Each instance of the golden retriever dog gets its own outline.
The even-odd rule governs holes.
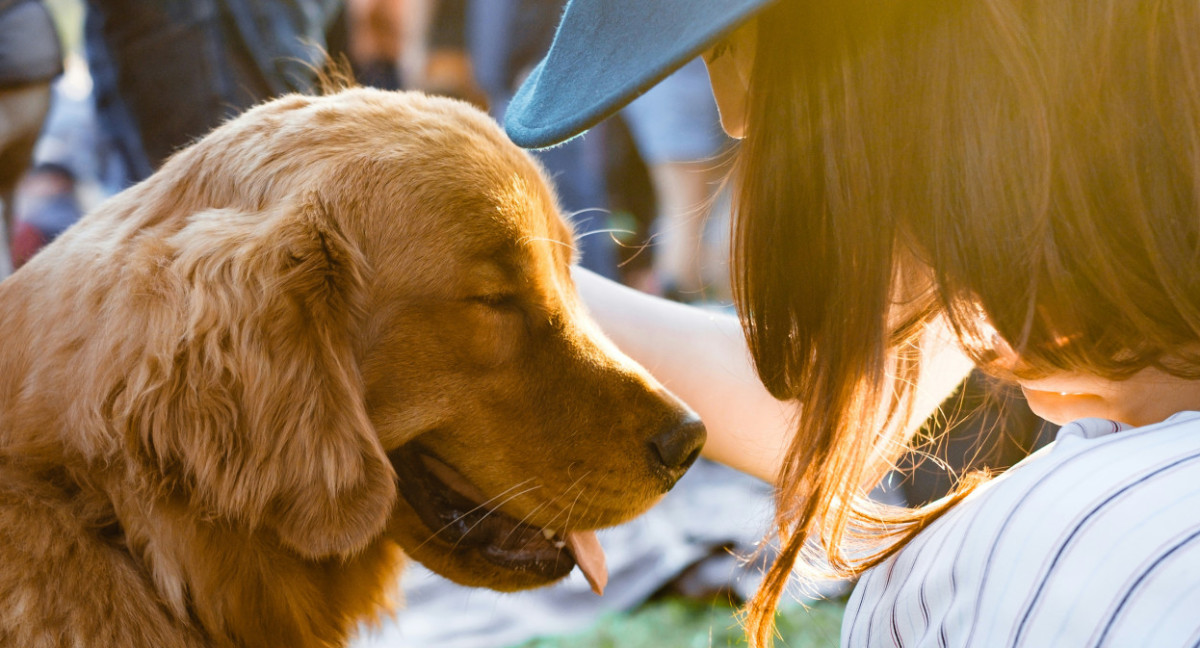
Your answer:
[[[626,521],[652,505],[685,471],[703,444],[703,428],[691,413],[597,332],[571,283],[572,237],[541,168],[485,115],[456,100],[352,88],[323,97],[289,96],[253,108],[172,157],[157,174],[104,203],[0,286],[0,645],[116,647],[341,646],[362,622],[388,612],[396,575],[406,555],[459,583],[508,591],[549,584],[579,565],[598,591],[606,578],[594,530]]]

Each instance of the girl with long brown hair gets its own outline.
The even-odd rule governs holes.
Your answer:
[[[518,144],[542,147],[581,132],[688,58],[704,54],[727,132],[743,138],[734,175],[733,281],[739,321],[646,297],[580,272],[581,292],[610,336],[698,411],[710,430],[706,455],[776,483],[779,557],[747,611],[751,645],[769,645],[774,612],[786,583],[796,575],[859,577],[842,630],[843,645],[1195,645],[1200,636],[1200,417],[1200,333],[1200,39],[1200,4],[1178,0],[712,0],[572,1],[552,49],[522,88],[505,122]],[[1035,413],[1063,426],[1055,443],[998,477],[971,475],[947,498],[918,509],[886,508],[865,495],[913,440],[914,432],[973,365],[1020,385]]]

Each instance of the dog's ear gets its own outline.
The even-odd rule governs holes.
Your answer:
[[[135,460],[170,489],[185,493],[208,512],[258,529],[275,531],[283,542],[306,557],[344,555],[362,548],[383,529],[396,497],[395,475],[367,415],[351,330],[364,309],[363,260],[315,197],[266,214],[219,210],[194,215],[184,229],[169,239],[154,279],[171,336],[150,332],[143,365],[129,380],[126,440]]]

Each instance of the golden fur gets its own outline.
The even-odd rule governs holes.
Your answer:
[[[625,521],[651,505],[690,463],[704,435],[680,405],[601,336],[584,312],[570,281],[571,236],[540,168],[484,115],[458,101],[355,88],[325,97],[289,96],[255,108],[172,157],[156,175],[106,202],[0,286],[0,645],[28,647],[339,646],[360,623],[390,609],[388,596],[405,553],[459,583],[510,590],[546,584],[570,571],[572,560],[532,570],[510,546],[496,559],[497,528],[592,529]],[[463,494],[486,499],[488,520],[492,541],[442,535],[410,503],[436,494],[448,479]],[[439,463],[441,480],[410,475],[409,467]]]

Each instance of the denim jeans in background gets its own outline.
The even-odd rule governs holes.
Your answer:
[[[148,176],[166,157],[251,105],[288,92],[311,92],[325,56],[326,32],[341,10],[341,0],[88,0],[85,38],[100,123],[116,141],[132,177],[130,183]]]
[[[465,40],[471,56],[477,81],[489,97],[493,117],[500,120],[521,78],[543,56],[551,41],[564,3],[560,0],[474,0],[467,3]],[[608,232],[609,199],[605,167],[606,142],[601,125],[584,135],[552,148],[532,151],[552,177],[558,193],[560,205],[574,223],[580,255],[580,265],[610,279],[618,279],[616,242]]]

